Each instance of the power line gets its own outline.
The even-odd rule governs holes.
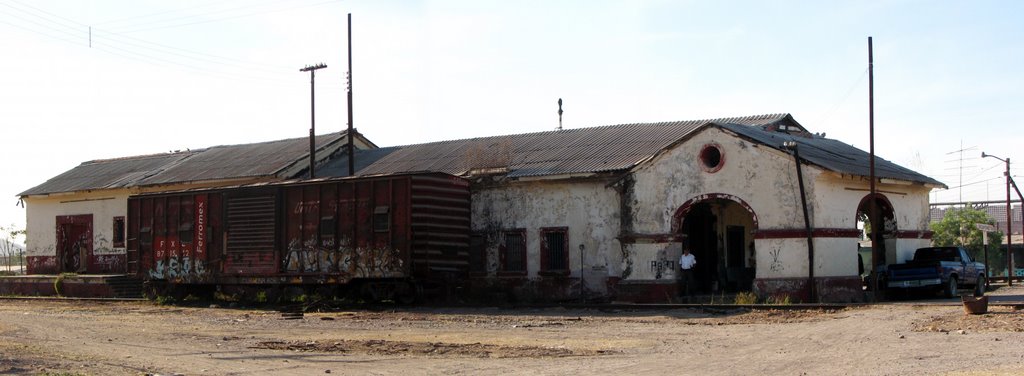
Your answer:
[[[146,27],[134,29],[122,30],[114,29],[119,32],[124,33],[131,33],[180,27],[228,20],[247,17],[264,14],[286,11],[303,8],[318,6],[330,3],[338,2],[340,0],[329,0],[311,4],[254,12],[219,18],[173,24],[160,26]],[[194,18],[198,18],[198,16],[193,16],[189,17],[184,17],[185,19]],[[211,12],[214,13],[222,13],[220,12]]]
[[[252,62],[200,52],[193,51],[148,41],[138,38],[107,31],[99,28],[92,29],[99,34],[105,34],[112,39],[119,38],[128,39],[142,43],[176,51],[218,59],[233,61],[249,65],[280,68],[282,72],[292,69],[286,66]],[[48,15],[54,17],[70,22],[84,28],[92,27],[91,26],[75,20],[67,18],[16,0],[10,0],[20,5]],[[81,31],[81,29],[51,20],[30,13],[22,9],[18,9],[7,4],[3,4],[9,7],[47,21],[56,25],[67,28],[74,31]],[[229,64],[223,62],[211,61],[210,62],[221,64]],[[154,49],[150,47],[135,45],[142,48]],[[185,55],[179,55],[184,57],[193,58]],[[127,44],[133,44],[129,42],[120,42]],[[168,53],[174,54],[172,51]]]
[[[822,119],[818,122],[821,124],[825,124],[827,121],[852,94],[859,86],[868,73],[868,69],[866,68],[846,93],[832,108],[822,115]]]
[[[124,21],[136,19],[143,19],[165,14],[174,13],[189,10],[210,7],[229,2],[238,1],[236,0],[221,0],[223,1],[207,2],[202,5],[156,12],[146,14],[103,21],[93,24],[96,25],[103,25],[117,23]]]
[[[93,39],[95,49],[113,55],[149,64],[181,67],[197,73],[203,73],[215,77],[262,82],[276,82],[282,84],[276,86],[294,87],[293,80],[284,78],[284,72],[291,72],[290,68],[281,67],[281,70],[268,69],[264,67],[278,67],[273,65],[247,62],[243,60],[223,57],[159,44],[128,36],[119,35],[101,30],[96,30],[97,37]],[[85,24],[20,2],[14,1],[18,4],[34,10],[32,11],[5,3],[0,4],[32,18],[4,11],[0,13],[33,25],[50,32],[43,32],[31,27],[1,20],[0,22],[34,33],[80,46],[85,46],[87,29],[82,28]],[[264,73],[281,74],[281,78],[249,73],[244,75],[232,74],[220,70],[194,65],[195,62],[239,67]],[[342,90],[342,86],[328,84],[323,87],[330,90]],[[63,34],[69,37],[55,36],[51,32]],[[154,53],[139,52],[139,50],[148,50]],[[53,18],[67,21],[62,22]]]

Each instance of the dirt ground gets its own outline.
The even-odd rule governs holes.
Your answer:
[[[434,375],[520,374],[541,375],[587,374],[784,375],[1024,375],[1024,311],[994,306],[987,315],[965,315],[960,305],[924,306],[909,302],[827,311],[700,310],[692,309],[634,311],[614,310],[458,308],[410,308],[381,311],[359,310],[307,314],[296,319],[268,310],[158,306],[151,303],[125,303],[0,300],[0,374],[95,375],[314,375],[321,374]]]

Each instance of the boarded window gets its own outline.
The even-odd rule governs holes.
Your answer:
[[[567,228],[563,227],[557,228],[541,228],[541,255],[542,261],[541,270],[546,271],[569,271],[569,260],[568,243]]]
[[[526,272],[526,236],[524,230],[513,230],[504,232],[503,237],[503,244],[500,249],[501,257],[501,271],[510,272]]]
[[[113,223],[112,227],[113,233],[113,240],[112,238],[113,247],[120,248],[125,246],[125,233],[126,229],[125,222],[125,217],[121,216],[113,217]]]

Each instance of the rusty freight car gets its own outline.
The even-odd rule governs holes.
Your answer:
[[[466,279],[469,264],[470,202],[469,183],[461,178],[439,172],[369,177],[341,178],[131,196],[128,201],[128,272],[139,276],[155,289],[173,292],[225,289],[247,293],[263,290],[277,293],[298,288],[322,293],[357,292],[366,298],[408,300],[423,292],[451,292]]]

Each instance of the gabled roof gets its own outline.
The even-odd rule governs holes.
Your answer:
[[[309,137],[257,143],[221,146],[162,154],[88,161],[18,195],[27,196],[104,189],[126,188],[157,185],[267,177],[284,178],[304,167],[309,155]],[[344,142],[343,132],[316,136],[316,148],[323,151],[322,159]]]
[[[821,168],[844,174],[868,176],[868,153],[840,141],[813,135],[787,113],[703,120],[628,124],[446,141],[382,148],[369,151],[356,151],[356,175],[390,174],[423,171],[435,171],[464,176],[472,170],[501,172],[510,177],[532,177],[626,171],[673,147],[704,127],[715,126],[726,129],[748,140],[780,150],[783,142],[792,140],[799,143],[801,158]],[[876,156],[876,176],[944,187],[943,183]],[[327,163],[317,176],[347,176],[347,155],[341,155]]]
[[[396,147],[384,155],[367,155],[371,158],[376,157],[367,167],[357,170],[357,175],[390,174],[417,171],[432,171],[461,175],[473,170],[495,168],[506,168],[508,177],[524,177],[619,171],[631,168],[705,124],[717,122],[762,126],[785,122],[795,123],[788,114],[764,115],[704,120],[628,124],[446,141]]]

